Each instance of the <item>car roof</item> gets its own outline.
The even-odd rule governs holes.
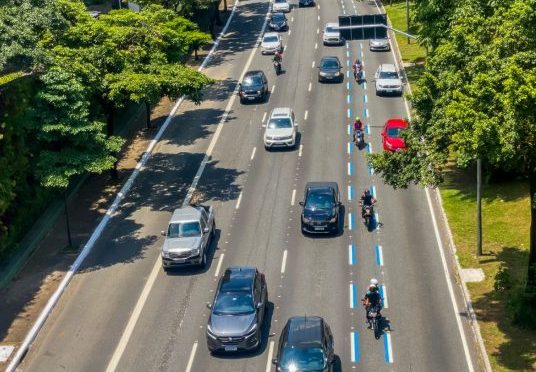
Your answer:
[[[336,191],[338,191],[338,184],[335,182],[308,182],[306,185],[306,190],[323,189],[330,188]]]
[[[392,127],[407,128],[408,126],[408,122],[404,119],[396,118],[392,118],[394,119],[388,119],[385,126],[388,127]]]
[[[288,327],[287,326],[286,342],[296,345],[304,343],[308,343],[316,341],[321,342],[322,338],[322,329],[323,319],[318,316],[296,316],[290,318],[287,323]]]
[[[270,117],[290,117],[291,115],[292,110],[288,107],[279,107],[273,109]]]
[[[241,291],[247,291],[252,290],[254,276],[255,278],[256,268],[254,267],[244,266],[240,267],[231,267],[227,268],[222,276],[220,283],[220,291],[226,292]]]
[[[265,75],[264,74],[264,72],[260,70],[251,70],[253,71],[249,71],[244,75],[244,79],[248,77],[260,75],[261,76]]]
[[[395,68],[394,64],[382,64],[380,65],[380,69],[381,71],[390,72],[396,72],[396,68]]]
[[[271,36],[277,36],[279,39],[279,34],[274,32],[269,32],[264,34],[263,38]]]
[[[201,211],[196,208],[191,206],[188,206],[177,209],[175,209],[171,218],[170,223],[188,221],[197,221],[200,219]]]

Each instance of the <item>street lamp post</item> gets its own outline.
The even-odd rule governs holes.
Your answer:
[[[66,192],[65,189],[63,193],[64,209],[66,220],[67,233],[68,241],[68,247],[69,249],[72,248],[72,243],[70,226],[69,219],[68,211],[67,200]]]
[[[479,157],[477,160],[477,249],[476,256],[482,256],[482,225],[481,202],[481,160]]]
[[[406,0],[406,14],[407,32],[409,35],[410,32],[410,27],[409,10],[409,0]],[[410,44],[410,37],[408,36],[407,39],[407,43]]]

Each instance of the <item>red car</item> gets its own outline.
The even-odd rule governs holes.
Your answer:
[[[391,151],[406,150],[407,148],[404,140],[401,134],[403,131],[407,129],[409,125],[407,121],[403,119],[388,119],[381,133],[383,146],[384,151]]]

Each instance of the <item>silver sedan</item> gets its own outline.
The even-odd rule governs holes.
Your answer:
[[[381,39],[371,39],[369,42],[369,49],[372,51],[389,51],[390,49],[389,39],[387,38],[383,38]]]

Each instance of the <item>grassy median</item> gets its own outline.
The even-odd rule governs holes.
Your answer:
[[[493,371],[536,371],[536,331],[523,329],[513,325],[507,305],[507,300],[513,291],[521,287],[526,276],[527,271],[530,217],[528,191],[528,183],[523,179],[514,179],[507,177],[503,180],[493,180],[483,185],[482,207],[483,229],[483,247],[484,255],[480,258],[476,258],[476,180],[474,168],[462,171],[453,167],[446,174],[445,182],[440,189],[444,207],[454,239],[460,264],[464,268],[482,268],[485,274],[485,281],[478,283],[467,283]],[[406,67],[406,73],[413,89],[418,88],[416,84],[419,76],[424,70],[426,50],[412,40],[409,45],[405,36],[397,34],[396,39]],[[406,31],[406,6],[404,1],[384,6],[394,28]],[[507,287],[497,291],[496,287]],[[410,33],[416,32],[410,28]]]

